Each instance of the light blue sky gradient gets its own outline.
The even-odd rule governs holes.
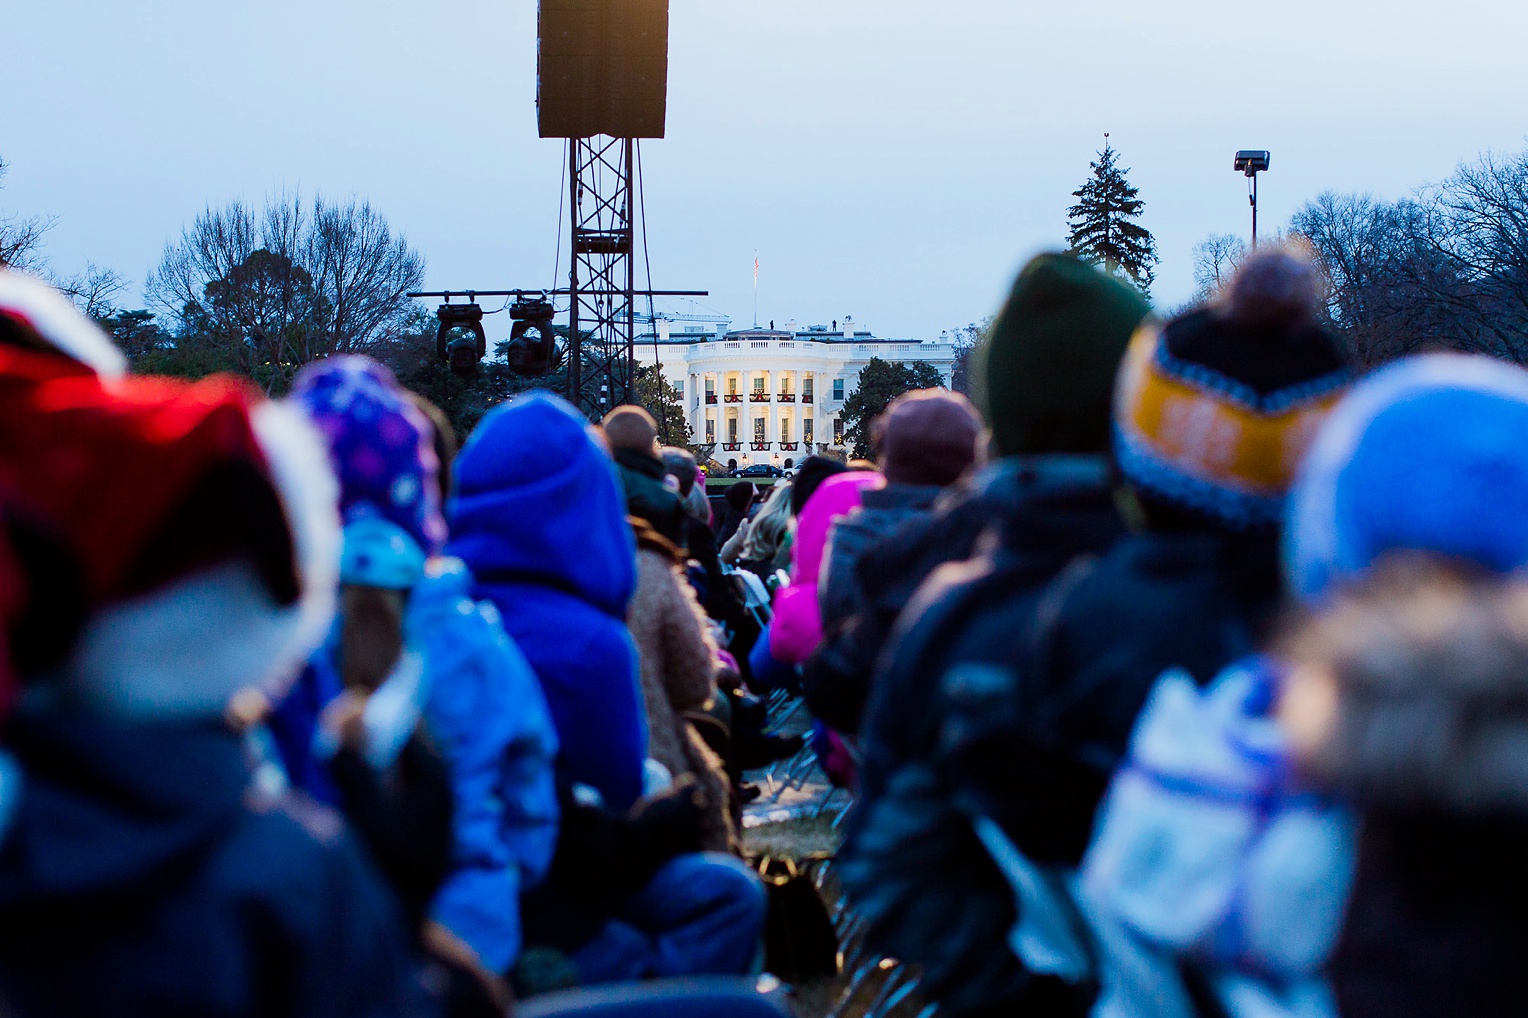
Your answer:
[[[930,336],[993,312],[1022,260],[1065,239],[1064,210],[1108,130],[1141,192],[1162,257],[1156,299],[1171,307],[1191,294],[1191,247],[1211,231],[1247,231],[1246,183],[1229,165],[1237,147],[1270,148],[1274,167],[1262,180],[1263,228],[1276,230],[1303,201],[1327,188],[1399,196],[1483,150],[1518,151],[1528,144],[1528,4],[1521,0],[1269,0],[1066,0],[1041,4],[1021,0],[673,0],[668,138],[644,145],[652,262],[658,287],[711,289],[707,303],[746,325],[752,318],[752,260],[759,251],[761,319],[824,322],[850,314],[882,335]],[[369,197],[428,258],[430,286],[551,285],[562,143],[537,139],[534,115],[534,0],[267,0],[263,2],[0,0],[0,153],[13,166],[0,208],[60,217],[45,250],[58,271],[76,271],[89,259],[121,270],[139,286],[166,241],[204,206],[289,188]],[[469,135],[474,142],[449,150],[438,139]]]

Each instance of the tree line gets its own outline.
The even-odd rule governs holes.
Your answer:
[[[1486,155],[1462,164],[1447,179],[1417,188],[1411,195],[1390,202],[1368,194],[1325,192],[1305,203],[1293,216],[1282,239],[1307,246],[1324,272],[1327,284],[1326,317],[1357,365],[1368,367],[1427,349],[1476,352],[1528,365],[1528,153],[1509,156]],[[1244,244],[1230,235],[1215,235],[1195,247],[1196,277],[1202,298],[1212,296],[1247,251]]]

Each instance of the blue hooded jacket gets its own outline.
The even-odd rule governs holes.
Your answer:
[[[635,544],[613,462],[590,434],[586,423],[566,402],[536,391],[497,408],[480,422],[454,463],[455,493],[447,507],[452,539],[447,551],[465,561],[477,580],[476,596],[495,603],[505,627],[530,662],[547,698],[560,745],[559,772],[565,779],[595,787],[612,810],[625,811],[641,796],[647,745],[645,712],[637,675],[636,649],[623,620],[636,583]]]
[[[508,972],[520,950],[519,896],[522,889],[536,885],[548,871],[556,844],[559,811],[552,763],[558,746],[545,699],[529,663],[503,630],[495,607],[470,599],[471,575],[458,560],[447,558],[432,563],[430,574],[411,592],[405,624],[408,645],[423,654],[430,682],[424,717],[450,772],[454,803],[451,871],[431,906],[431,916],[467,943],[492,972]]]

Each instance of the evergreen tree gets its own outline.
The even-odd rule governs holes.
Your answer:
[[[659,368],[638,366],[634,387],[634,401],[648,410],[658,424],[660,442],[665,445],[685,448],[697,453],[698,458],[704,459],[692,441],[691,429],[686,417],[683,400],[674,388],[663,376]]]
[[[851,448],[852,458],[869,458],[874,455],[871,439],[871,425],[893,399],[906,392],[920,389],[944,387],[944,380],[938,369],[926,362],[889,362],[873,357],[860,374],[856,388],[844,403],[840,416],[845,426],[845,441]]]
[[[1158,258],[1154,240],[1148,230],[1135,221],[1143,213],[1144,203],[1138,196],[1138,190],[1127,181],[1128,169],[1120,169],[1116,164],[1117,152],[1107,143],[1098,160],[1090,164],[1094,175],[1072,194],[1079,201],[1068,209],[1069,235],[1068,242],[1072,253],[1084,260],[1131,282],[1148,296]]]

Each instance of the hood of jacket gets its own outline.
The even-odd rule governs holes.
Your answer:
[[[160,880],[180,875],[191,860],[214,844],[241,816],[250,775],[240,740],[219,722],[176,724],[139,724],[61,712],[23,711],[8,727],[5,740],[25,773],[22,796],[0,855],[0,910],[102,894],[153,893]]]
[[[481,421],[454,462],[455,492],[447,508],[451,534],[449,553],[463,560],[480,583],[521,582],[561,589],[620,619],[635,588],[635,544],[627,522],[625,501],[613,462],[588,431],[588,426],[565,401],[537,391],[497,408]]]

